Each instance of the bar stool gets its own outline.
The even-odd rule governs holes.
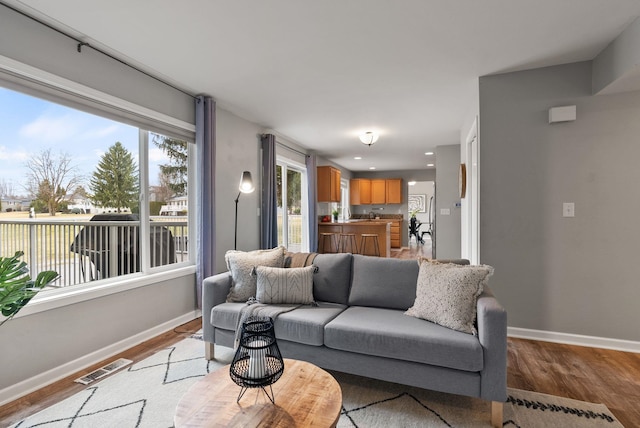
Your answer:
[[[340,241],[339,252],[344,252],[344,253],[348,252],[354,254],[358,254],[358,249],[356,239],[356,234],[352,233],[340,233]],[[349,249],[347,252],[347,247]]]
[[[368,241],[372,242],[374,249],[374,253],[368,255],[380,256],[380,252],[378,238],[378,234],[361,234],[360,254],[366,255],[366,246]]]
[[[338,233],[333,233],[325,232],[319,234],[319,253],[337,253],[339,250]],[[327,242],[328,244],[328,250],[327,247]]]

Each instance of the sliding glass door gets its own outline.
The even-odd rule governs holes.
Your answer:
[[[307,183],[306,168],[288,159],[278,157],[276,169],[278,209],[278,244],[286,247],[288,251],[295,252],[308,251],[308,226]]]

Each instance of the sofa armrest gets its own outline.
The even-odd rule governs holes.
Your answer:
[[[204,342],[214,343],[214,328],[211,323],[211,311],[213,307],[225,302],[230,290],[232,283],[232,279],[229,272],[224,272],[203,279],[202,296],[202,316],[203,336]]]
[[[500,304],[489,288],[485,287],[483,292],[477,299],[477,316],[478,338],[483,348],[484,364],[481,373],[481,398],[492,401],[506,401],[507,395],[507,315],[505,310]]]

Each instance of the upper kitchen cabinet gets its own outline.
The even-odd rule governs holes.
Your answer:
[[[402,204],[402,179],[365,179],[360,178],[350,180],[350,205],[377,204]]]
[[[350,187],[349,191],[350,195],[350,205],[356,205],[371,204],[371,179],[351,179],[350,182]]]
[[[385,185],[386,183],[386,204],[402,204],[402,179],[387,179]]]
[[[386,179],[371,179],[371,204],[383,204],[387,203],[386,196]]]
[[[317,166],[317,202],[340,202],[341,195],[340,180],[341,175],[340,170],[330,166]]]

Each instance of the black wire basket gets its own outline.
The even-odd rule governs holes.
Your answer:
[[[261,388],[273,404],[275,402],[271,385],[277,381],[282,375],[284,370],[284,362],[276,341],[273,320],[269,317],[249,317],[242,323],[239,344],[230,367],[230,377],[241,389],[237,401],[241,399],[248,388]],[[264,388],[269,386],[271,394]]]

